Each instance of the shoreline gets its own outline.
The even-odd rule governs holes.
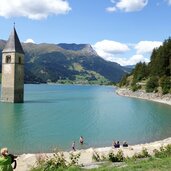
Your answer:
[[[162,95],[161,93],[147,93],[143,90],[139,90],[134,92],[132,90],[125,88],[119,88],[116,90],[116,94],[122,96],[124,96],[132,98],[138,98],[140,99],[152,101],[165,104],[170,105],[171,105],[171,94]]]
[[[153,152],[154,149],[160,149],[160,147],[165,146],[169,144],[171,144],[171,137],[165,139],[148,143],[143,144],[131,145],[130,145],[127,147],[113,148],[111,145],[111,147],[91,148],[73,151],[69,151],[70,152],[64,151],[62,151],[66,160],[69,161],[70,161],[69,156],[71,152],[72,152],[75,154],[81,153],[80,154],[79,163],[80,165],[84,165],[86,168],[97,167],[99,167],[98,166],[97,162],[92,159],[93,154],[97,152],[99,155],[100,156],[107,156],[110,152],[114,152],[115,154],[119,151],[117,150],[122,150],[125,157],[132,157],[134,154],[139,153],[141,152],[143,148],[146,148],[150,155],[151,155],[155,154]],[[17,169],[16,167],[15,171],[29,171],[32,167],[36,166],[36,162],[38,158],[47,157],[53,157],[53,154],[55,153],[40,153],[34,154],[26,153],[28,154],[23,154],[18,156],[17,161]]]

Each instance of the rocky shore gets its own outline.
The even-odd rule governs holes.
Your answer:
[[[148,93],[144,92],[146,91],[140,90],[133,92],[132,90],[125,88],[120,88],[116,90],[116,93],[121,96],[125,96],[129,97],[138,98],[142,99],[149,100],[157,102],[166,104],[171,105],[171,94],[162,95],[161,93]]]

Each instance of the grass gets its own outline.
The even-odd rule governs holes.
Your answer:
[[[123,156],[123,152],[122,151],[118,151],[117,155],[111,152],[108,156],[108,160],[102,165],[99,168],[95,169],[90,169],[90,171],[167,171],[171,170],[171,144],[167,144],[169,145],[163,147],[163,146],[159,148],[161,149],[156,149],[153,151],[155,156],[151,157],[148,152],[146,148],[142,149],[142,152],[136,154],[132,157],[128,157],[124,158]],[[38,168],[36,169],[30,170],[33,171],[83,171],[86,169],[79,168],[78,161],[80,154],[70,154],[70,157],[71,161],[68,166],[65,159],[63,153],[55,153],[53,158],[48,159],[50,160],[45,160],[41,157],[40,160],[38,160],[40,164]],[[99,156],[98,155],[97,151],[95,156]]]
[[[171,169],[171,157],[167,157],[169,158],[150,158],[145,160],[133,161],[127,163],[122,166],[116,167],[113,166],[113,168],[111,165],[105,166],[100,167],[102,168],[94,169],[90,170],[93,171],[170,171]]]
[[[59,168],[54,170],[48,169],[50,170],[46,169],[48,170],[43,170],[40,168],[33,169],[30,171],[81,171],[83,170],[77,167],[70,167],[68,168]]]
[[[108,162],[104,165],[97,169],[91,169],[87,171],[170,171],[171,169],[171,157],[167,157],[165,158],[150,158],[143,160],[145,159],[137,160],[132,160],[125,162],[118,166],[113,166],[113,163],[109,162]],[[85,171],[85,169],[81,169],[77,167],[72,167],[65,169],[60,168],[55,170],[45,170],[48,171]],[[34,169],[30,171],[43,171],[40,167],[39,169]]]
[[[78,63],[73,63],[73,66],[74,70],[79,71],[83,71],[84,70],[82,66]]]

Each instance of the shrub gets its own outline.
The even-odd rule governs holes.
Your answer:
[[[117,154],[116,153],[116,157],[118,161],[118,162],[122,162],[124,159],[124,155],[122,150],[119,150]]]
[[[160,80],[160,84],[162,88],[162,93],[165,94],[169,93],[171,86],[171,82],[170,77],[163,76]]]
[[[41,165],[41,164],[45,163],[45,162],[47,158],[47,156],[43,154],[38,154],[37,156],[36,154],[36,159],[37,165]]]
[[[160,147],[160,150],[155,149],[153,152],[154,152],[155,157],[159,158],[163,158],[171,156],[171,144],[170,144],[165,147],[161,146],[163,147]]]
[[[53,157],[49,159],[47,159],[47,160],[44,164],[45,168],[48,169],[64,168],[68,167],[67,166],[67,162],[64,157],[64,154],[61,152],[57,152],[59,153],[54,153]]]
[[[149,77],[151,78],[147,81],[146,88],[146,92],[153,92],[157,90],[158,86],[159,86],[157,77]]]
[[[78,166],[78,161],[80,157],[80,153],[74,154],[75,153],[70,153],[70,158],[71,162],[70,165],[74,166]]]
[[[129,84],[127,80],[128,75],[127,75],[123,76],[123,77],[120,82],[119,85],[119,87],[126,86]]]
[[[75,154],[71,153],[70,154],[70,158],[71,162],[70,163],[66,161],[63,153],[61,152],[57,152],[53,154],[53,157],[49,157],[45,156],[46,157],[40,156],[38,156],[37,161],[37,167],[36,167],[31,170],[35,171],[39,170],[44,171],[51,171],[62,170],[66,170],[72,166],[78,166],[78,162],[80,155],[80,153]]]
[[[171,144],[168,144],[165,148],[166,153],[169,155],[171,155]]]
[[[123,152],[122,150],[119,150],[116,155],[112,152],[109,153],[108,158],[109,156],[109,161],[116,162],[123,162],[124,161],[124,157]]]
[[[141,85],[134,84],[133,86],[132,84],[132,91],[134,92],[142,88]]]
[[[150,155],[147,150],[146,148],[143,148],[141,153],[142,157],[147,158],[145,157],[150,157]]]
[[[150,157],[150,155],[147,150],[146,148],[143,148],[141,152],[139,153],[134,154],[133,158],[135,159],[138,158],[145,158]]]

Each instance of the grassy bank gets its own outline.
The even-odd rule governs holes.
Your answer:
[[[121,164],[123,165],[117,166],[113,166],[110,164],[106,166],[102,166],[101,168],[95,169],[91,169],[91,171],[138,171],[166,171],[171,169],[171,157],[166,157],[168,158],[151,158],[143,160],[135,161],[131,161]]]
[[[159,150],[155,149],[154,148],[153,153],[152,157],[144,147],[140,153],[136,153],[131,157],[124,157],[122,150],[119,150],[116,154],[112,152],[111,152],[104,158],[103,156],[103,159],[99,156],[97,152],[94,154],[94,158],[96,162],[97,163],[92,163],[91,167],[99,167],[94,169],[88,169],[91,171],[142,171],[164,171],[171,170],[171,146],[170,144],[164,147],[162,145]],[[56,153],[53,158],[48,159],[44,160],[39,160],[39,163],[37,167],[31,170],[32,171],[82,171],[87,170],[89,166],[84,167],[78,164],[78,160],[80,156],[80,155],[76,154],[78,155],[71,154],[70,158],[72,162],[68,163],[67,163],[62,153]],[[98,162],[102,162],[104,164],[102,164]]]
[[[99,168],[95,169],[91,169],[88,171],[138,171],[169,171],[171,168],[171,157],[161,158],[155,158],[155,157],[153,158],[145,159],[136,161],[134,160],[125,162],[121,164],[118,165],[120,166],[113,166],[113,163],[107,163]],[[76,167],[71,167],[66,169],[60,168],[59,168],[55,170],[47,170],[50,171],[84,171],[88,169],[83,169]],[[31,171],[43,171],[42,168],[32,169]]]

